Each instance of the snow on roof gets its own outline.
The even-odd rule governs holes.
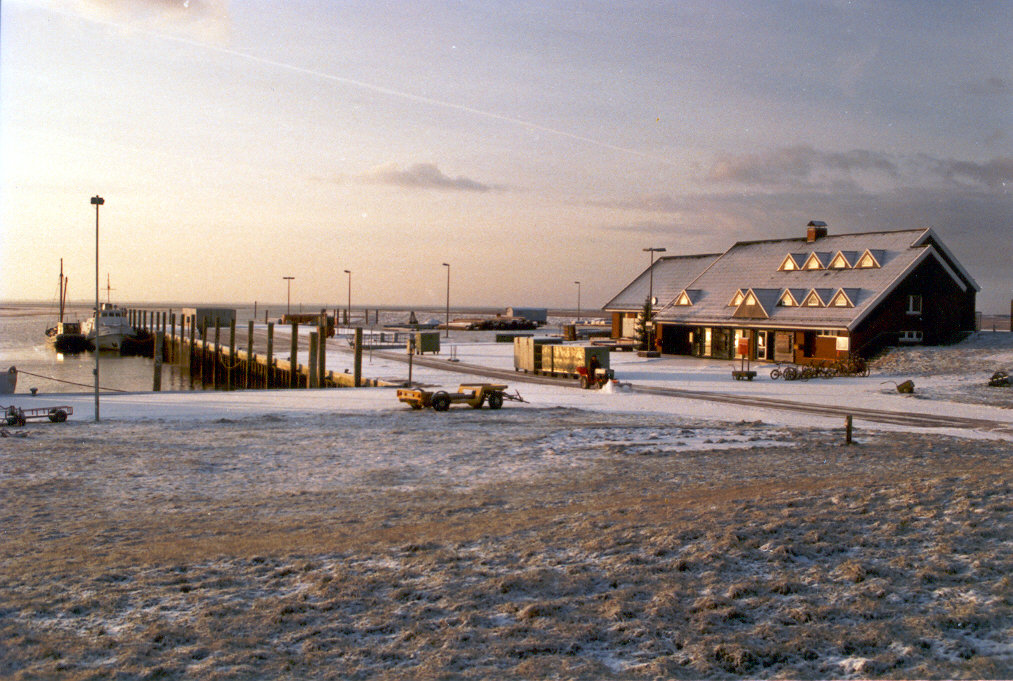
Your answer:
[[[778,300],[786,289],[790,291],[800,306],[774,305],[766,309],[769,317],[764,323],[818,328],[848,327],[860,320],[884,294],[890,291],[907,271],[928,254],[929,247],[936,246],[937,239],[925,239],[927,229],[824,236],[814,243],[809,243],[803,238],[736,243],[693,281],[682,284],[681,288],[699,289],[702,293],[692,306],[671,306],[659,311],[657,320],[695,325],[732,324],[734,309],[727,306],[738,290],[778,290]],[[880,267],[783,271],[779,268],[789,254],[797,260],[802,253],[804,260],[817,250],[822,261],[827,253],[872,253]],[[815,289],[826,306],[839,289],[844,289],[854,307],[836,306],[806,307],[802,300]],[[655,287],[657,291],[659,276],[655,274]]]
[[[705,255],[670,256],[659,258],[654,262],[653,293],[658,302],[656,309],[672,304],[694,279],[695,279],[722,254],[704,254]],[[603,310],[621,312],[637,312],[643,309],[644,303],[649,295],[651,283],[650,278],[651,267],[643,271],[639,276],[603,307]],[[696,301],[695,293],[689,293],[694,305]]]

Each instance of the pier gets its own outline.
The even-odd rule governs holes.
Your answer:
[[[255,351],[255,321],[249,320],[244,338],[237,337],[237,322],[232,314],[224,324],[220,318],[200,319],[197,315],[172,312],[129,309],[128,314],[129,323],[144,337],[134,353],[154,358],[155,366],[154,390],[160,390],[161,364],[169,363],[185,369],[194,380],[199,380],[202,386],[216,390],[325,388],[348,387],[376,387],[390,384],[374,379],[364,379],[361,374],[362,358],[362,329],[355,329],[354,369],[352,373],[336,373],[326,367],[328,322],[326,314],[320,314],[318,325],[311,325],[308,335],[309,359],[305,365],[298,363],[300,348],[299,322],[283,325],[290,328],[290,337],[280,339],[288,344],[287,359],[278,356],[279,347],[275,343],[275,322],[267,322],[266,339],[260,332],[259,345],[267,350],[261,353]]]

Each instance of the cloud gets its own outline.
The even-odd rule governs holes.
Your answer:
[[[434,163],[421,163],[412,165],[403,170],[395,164],[389,164],[374,169],[364,174],[348,177],[352,181],[358,183],[391,186],[412,189],[477,192],[486,192],[503,188],[493,185],[485,184],[462,176],[451,177],[443,173]]]
[[[205,37],[221,38],[228,31],[230,24],[228,0],[77,0],[72,6],[78,14],[97,21],[112,23],[125,27],[140,28],[146,30],[169,29],[179,29]]]
[[[767,151],[759,154],[725,155],[716,159],[706,177],[708,181],[722,183],[735,183],[751,185],[778,185],[788,183],[812,183],[855,173],[873,173],[897,176],[899,172],[896,162],[884,154],[866,150],[855,150],[847,152],[823,152],[806,145],[801,145]]]
[[[845,152],[827,152],[803,145],[770,150],[758,154],[726,155],[717,158],[703,179],[710,184],[757,189],[773,189],[791,187],[840,191],[878,191],[908,187],[929,187],[954,186],[1008,192],[1013,176],[1013,158],[1002,157],[983,162],[938,158],[923,154],[911,156],[895,156],[867,150],[853,150]]]

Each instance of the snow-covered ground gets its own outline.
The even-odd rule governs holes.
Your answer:
[[[785,427],[840,427],[840,418],[782,410],[635,393],[623,389],[623,384],[664,387],[740,396],[789,400],[802,403],[975,418],[1013,425],[1013,389],[987,388],[987,380],[996,369],[1013,370],[1013,333],[982,332],[956,346],[897,348],[875,362],[871,376],[788,382],[769,378],[770,363],[752,363],[759,376],[753,381],[734,381],[730,371],[740,363],[682,357],[640,358],[634,353],[613,352],[610,359],[619,384],[600,391],[582,391],[567,387],[513,382],[509,391],[519,393],[527,403],[507,402],[507,408],[566,408],[612,413],[654,414],[660,419],[705,420],[733,423],[758,421]],[[258,418],[268,415],[303,415],[404,410],[390,387],[334,390],[134,393],[101,395],[100,415],[104,421],[197,421]],[[451,367],[466,364],[513,370],[513,347],[510,343],[469,342],[444,345],[442,355],[426,355]],[[74,407],[74,421],[94,420],[94,395],[84,394],[37,395],[17,394],[11,402],[23,408],[52,405],[54,401]],[[454,391],[461,382],[490,382],[485,378],[413,365],[414,383]],[[407,380],[408,364],[365,353],[363,376],[395,382]],[[333,372],[351,371],[352,357],[343,338],[330,339],[326,366]],[[1008,437],[1008,433],[960,429],[939,432],[972,437]],[[896,384],[909,379],[915,382],[914,394],[898,394]],[[903,426],[864,425],[881,429],[897,429]],[[298,360],[307,363],[305,351]]]

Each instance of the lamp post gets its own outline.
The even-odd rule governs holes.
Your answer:
[[[574,281],[574,284],[576,284],[578,289],[577,306],[577,321],[578,325],[580,323],[581,311],[581,281]]]
[[[446,304],[446,333],[445,337],[449,339],[449,326],[450,308],[449,304],[450,296],[450,264],[445,262],[441,264],[447,268]]]
[[[283,279],[287,281],[287,291],[288,289],[287,297],[287,301],[286,316],[290,316],[290,309],[291,287],[291,282],[296,277],[292,276],[284,276]]]
[[[100,372],[100,356],[99,347],[101,318],[99,304],[99,207],[104,204],[104,199],[97,195],[91,198],[90,203],[95,206],[95,308],[95,315],[93,327],[95,338],[94,399],[95,422],[100,422],[100,402],[99,398]]]
[[[346,325],[350,326],[351,322],[351,315],[350,311],[351,305],[351,276],[352,272],[347,269],[343,271],[348,275],[348,302],[346,310]]]
[[[653,265],[655,253],[666,252],[666,248],[662,247],[649,247],[642,250],[650,253],[649,282],[649,293],[648,318],[645,323],[649,324],[648,331],[648,350],[652,350],[654,346],[653,343],[654,328],[653,321],[653,307],[654,303],[653,288]]]

